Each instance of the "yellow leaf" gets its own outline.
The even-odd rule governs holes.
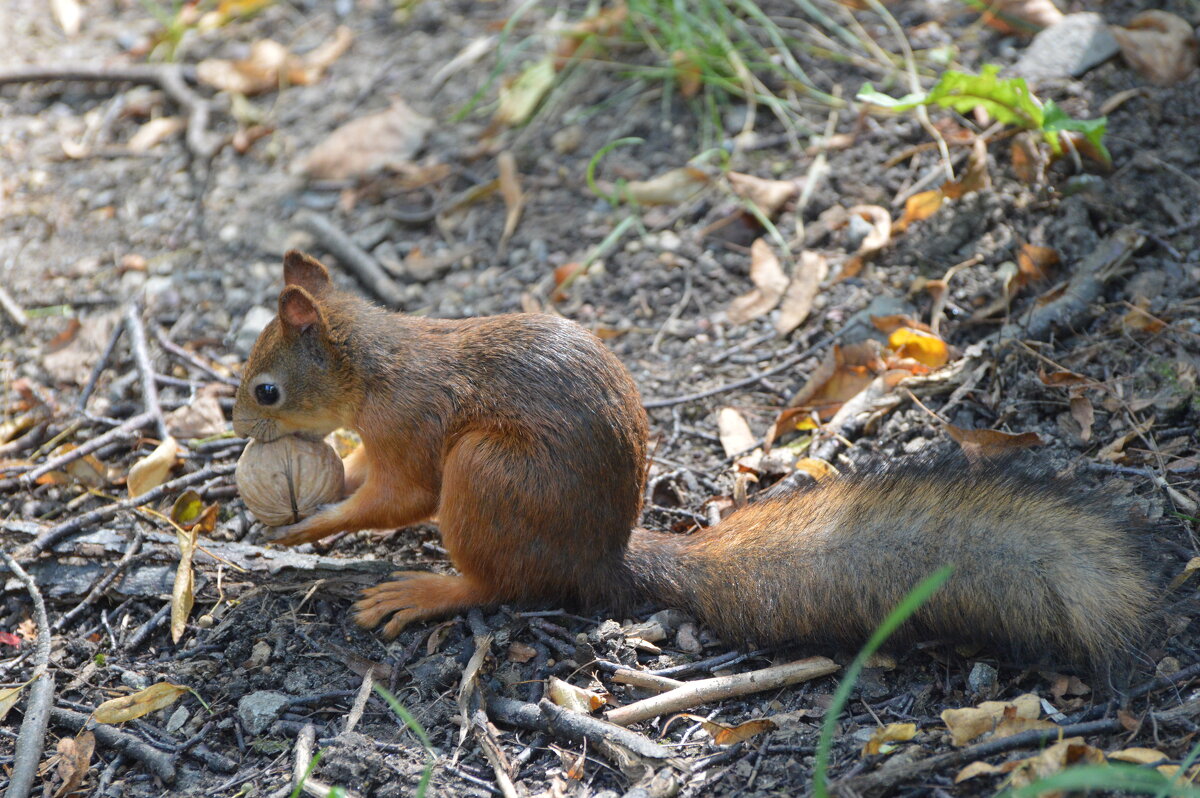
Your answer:
[[[940,717],[952,734],[952,743],[956,746],[961,746],[994,729],[1007,714],[1011,717],[1032,719],[1040,716],[1041,704],[1037,695],[1025,694],[1009,702],[993,701],[984,702],[976,707],[943,710]]]
[[[500,125],[515,126],[525,123],[530,117],[554,83],[556,76],[553,56],[547,56],[528,67],[513,81],[499,90],[499,105],[493,117],[493,122]]]
[[[194,603],[194,572],[192,566],[192,559],[199,530],[196,526],[189,530],[178,529],[177,534],[180,556],[173,586],[171,601],[171,634],[173,642],[178,643],[186,629],[186,623]]]
[[[890,753],[896,747],[885,745],[888,743],[909,741],[915,737],[917,730],[915,723],[893,723],[876,729],[862,749],[862,755],[866,756]]]
[[[905,230],[911,223],[929,218],[939,209],[945,197],[944,192],[940,189],[934,189],[915,194],[906,200],[903,215],[895,224],[895,228],[900,231]]]
[[[176,523],[182,526],[188,526],[195,522],[203,509],[203,504],[200,496],[196,491],[189,489],[180,495],[176,500],[170,514],[171,519]]]
[[[7,714],[15,705],[25,687],[32,683],[33,678],[23,684],[9,688],[0,688],[0,722],[4,719]]]
[[[763,733],[777,729],[777,724],[769,718],[747,721],[734,727],[708,720],[702,720],[701,724],[703,728],[712,738],[715,744],[722,746],[731,746]]]
[[[1170,590],[1174,590],[1188,580],[1195,571],[1200,570],[1200,557],[1194,557],[1189,560],[1180,574],[1177,575],[1171,582],[1168,588]]]
[[[1154,749],[1141,747],[1133,747],[1106,754],[1108,759],[1144,765],[1157,763],[1167,758],[1166,754]]]
[[[984,761],[976,761],[963,768],[954,778],[954,783],[956,784],[979,775],[989,775],[1004,772],[1001,767],[993,765]]]
[[[910,328],[899,328],[889,335],[889,345],[900,357],[912,359],[931,368],[937,368],[947,363],[949,359],[949,350],[944,341],[935,335]]]
[[[660,205],[680,203],[691,198],[711,181],[709,175],[701,169],[690,167],[684,167],[669,171],[645,181],[631,181],[624,186],[625,196],[631,201],[643,205]]]
[[[174,465],[178,447],[174,438],[168,435],[152,453],[136,463],[130,470],[127,480],[127,486],[130,496],[139,496],[163,483]]]
[[[103,703],[94,710],[93,716],[97,723],[111,724],[127,722],[170,705],[186,692],[189,688],[166,682],[160,682],[130,695],[118,697]]]

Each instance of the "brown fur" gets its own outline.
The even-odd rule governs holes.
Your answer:
[[[321,434],[348,425],[363,438],[363,447],[347,459],[346,499],[283,531],[278,541],[292,546],[340,531],[404,526],[435,516],[459,576],[407,572],[368,591],[357,605],[357,622],[396,635],[406,624],[480,605],[529,601],[628,604],[642,597],[686,607],[728,639],[767,642],[822,638],[854,643],[863,640],[914,584],[943,564],[955,565],[953,578],[908,622],[907,637],[950,637],[999,644],[1034,657],[1048,653],[1097,665],[1120,656],[1139,632],[1149,593],[1121,517],[1057,484],[1038,482],[995,466],[965,471],[960,464],[911,464],[769,499],[744,509],[709,530],[688,537],[630,530],[639,518],[645,479],[647,421],[631,377],[620,362],[592,335],[562,318],[523,314],[453,321],[421,319],[389,313],[333,288],[324,267],[306,255],[288,253],[279,316],[264,330],[249,359],[233,415],[237,432],[268,440],[289,433]],[[261,407],[252,390],[268,373],[285,393],[278,406]]]

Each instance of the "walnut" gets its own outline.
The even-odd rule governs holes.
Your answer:
[[[322,441],[313,442],[291,434],[269,442],[249,441],[236,467],[236,481],[241,495],[247,507],[256,518],[269,526],[276,527],[295,523],[317,511],[320,506],[340,499],[343,491],[344,473],[342,462],[332,447]]]

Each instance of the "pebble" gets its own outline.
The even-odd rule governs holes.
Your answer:
[[[256,691],[241,698],[238,703],[237,715],[242,725],[250,736],[258,736],[267,730],[275,720],[279,718],[292,699],[284,693],[272,691]]]
[[[976,662],[967,678],[968,685],[972,693],[978,696],[990,698],[996,694],[998,685],[998,672],[996,668],[981,662]]]
[[[260,305],[252,308],[244,316],[235,338],[234,346],[238,353],[244,358],[248,355],[257,337],[267,325],[275,316],[275,311]]]
[[[1033,79],[1045,79],[1077,77],[1117,54],[1119,47],[1102,15],[1094,12],[1068,14],[1058,22],[1037,34],[1010,70],[1013,75]]]

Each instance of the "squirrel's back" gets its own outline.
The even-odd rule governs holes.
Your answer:
[[[920,461],[908,460],[765,499],[736,512],[714,527],[687,537],[638,532],[631,543],[630,565],[656,584],[672,586],[666,599],[686,606],[726,638],[770,643],[822,640],[861,644],[915,584],[945,564],[955,568],[948,582],[902,627],[901,638],[965,640],[989,644],[1028,660],[1051,658],[1098,665],[1125,658],[1140,635],[1150,599],[1145,569],[1135,548],[1134,529],[1128,514],[1061,481],[1029,475],[1010,464],[968,464],[960,457]]]

